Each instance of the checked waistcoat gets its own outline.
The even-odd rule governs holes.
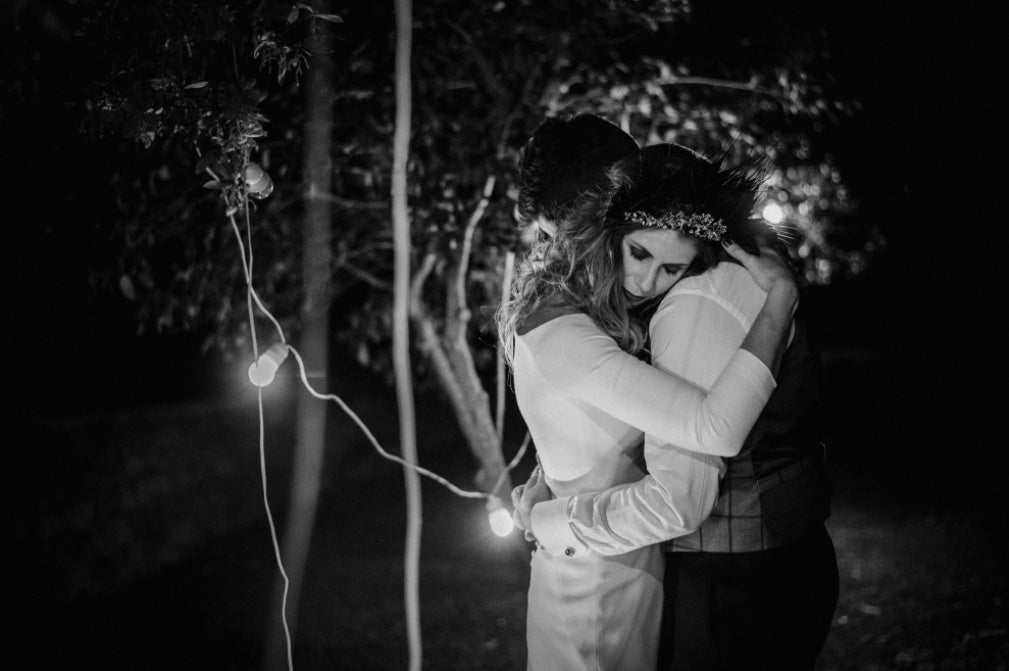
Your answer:
[[[749,552],[771,549],[798,539],[811,526],[821,523],[829,515],[830,491],[824,468],[824,448],[819,436],[821,413],[820,364],[818,353],[811,348],[805,322],[797,313],[793,339],[782,359],[777,386],[746,440],[739,456],[726,460],[727,471],[720,483],[719,495],[710,516],[696,532],[665,542],[664,549],[671,552]]]

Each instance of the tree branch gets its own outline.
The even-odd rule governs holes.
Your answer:
[[[487,209],[496,181],[496,175],[487,176],[481,198],[468,219],[464,232],[462,246],[457,264],[449,274],[447,285],[446,326],[446,339],[457,340],[465,338],[465,328],[469,321],[469,313],[466,292],[469,262],[472,254],[472,242],[475,229]]]
[[[343,198],[330,192],[311,191],[304,196],[305,199],[310,200],[316,199],[325,200],[345,209],[352,210],[384,210],[389,208],[389,203],[386,201],[360,201]]]
[[[373,287],[386,292],[392,292],[393,288],[392,284],[379,278],[375,275],[343,259],[336,267],[337,270],[343,270],[363,281]]]
[[[345,258],[354,258],[362,256],[369,257],[375,252],[386,252],[394,248],[391,242],[374,242],[347,250],[344,255]]]
[[[437,260],[437,255],[432,251],[428,251],[415,274],[411,283],[410,292],[410,312],[414,319],[420,319],[424,317],[427,311],[423,309],[422,295],[422,290],[427,278],[435,267]]]
[[[463,37],[466,41],[468,46],[472,52],[476,66],[491,94],[493,96],[500,101],[507,98],[507,90],[501,83],[499,79],[494,73],[482,51],[469,33],[456,23],[450,20],[444,22],[452,29]]]
[[[530,95],[533,85],[538,79],[533,76],[527,76],[524,86],[511,110],[507,114],[502,126],[502,130],[497,149],[497,157],[499,160],[503,158],[509,135],[511,126],[517,114],[520,112],[525,101]],[[536,61],[541,67],[545,59],[541,58]],[[537,72],[543,68],[536,68]]]
[[[463,242],[459,263],[459,274],[457,286],[457,296],[461,299],[461,304],[465,304],[465,279],[468,272],[468,267],[472,252],[472,241],[476,226],[482,218],[489,204],[496,182],[496,175],[491,174],[487,178],[482,193],[481,199],[472,213],[467,223],[464,233]]]
[[[745,82],[704,77],[681,77],[666,75],[655,82],[659,85],[668,85],[672,86],[683,85],[697,85],[748,91],[767,95],[781,101],[781,96],[769,89]]]

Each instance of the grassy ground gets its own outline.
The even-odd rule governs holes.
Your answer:
[[[23,669],[262,669],[267,631],[277,627],[273,590],[278,575],[260,498],[252,407],[240,399],[229,405],[212,404],[36,425],[17,479],[33,483],[16,489],[24,540],[39,544],[39,559],[15,580],[15,594],[24,597],[11,640]],[[962,468],[943,479],[942,467],[918,467],[901,480],[901,458],[875,458],[875,450],[899,450],[900,428],[885,424],[884,390],[872,384],[862,393],[836,395],[830,431],[836,500],[829,527],[838,552],[842,588],[834,624],[818,666],[819,670],[1009,670],[1009,620],[1005,513],[992,504],[1004,497],[961,480]],[[402,478],[397,468],[371,455],[340,419],[332,434],[349,445],[327,470],[296,632],[295,670],[352,669],[359,671],[408,668],[402,596],[403,509]],[[426,481],[421,590],[425,670],[507,670],[524,669],[524,615],[529,549],[520,538],[497,539],[488,532],[481,503],[456,498]],[[446,446],[457,439],[438,408],[421,407],[431,425],[420,458],[464,482],[473,465]],[[267,431],[275,514],[282,521],[291,409],[275,405]],[[835,362],[834,389],[849,390],[863,381],[865,361],[845,367]],[[365,408],[365,420],[391,443],[390,422],[381,423],[388,405]],[[105,454],[95,466],[94,451]]]

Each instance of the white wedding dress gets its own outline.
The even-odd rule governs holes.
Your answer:
[[[535,443],[547,483],[557,497],[599,491],[644,477],[641,461],[642,430],[689,449],[705,450],[705,444],[742,441],[762,407],[774,381],[766,367],[749,352],[739,350],[709,393],[685,381],[662,372],[624,352],[584,314],[570,313],[552,317],[515,338],[514,381],[517,401]],[[539,546],[532,557],[527,619],[528,671],[651,671],[655,668],[662,607],[663,553],[658,545],[615,556],[601,556],[575,546],[551,553]],[[759,379],[765,392],[754,393],[753,379]]]

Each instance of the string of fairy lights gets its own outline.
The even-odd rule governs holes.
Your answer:
[[[247,311],[254,358],[248,369],[249,380],[257,389],[257,400],[259,423],[259,454],[263,498],[277,565],[284,582],[281,607],[281,613],[285,636],[288,669],[293,671],[292,641],[286,611],[290,581],[283,564],[276,528],[267,495],[267,480],[265,460],[265,429],[263,399],[263,388],[273,382],[280,367],[290,354],[299,368],[299,378],[308,392],[318,400],[335,402],[360,429],[371,445],[381,457],[410,469],[440,484],[457,496],[473,499],[485,499],[489,525],[493,533],[501,537],[508,536],[514,530],[513,517],[496,494],[513,468],[521,461],[532,440],[528,431],[516,454],[505,467],[489,492],[469,491],[461,488],[431,470],[409,462],[385,450],[369,428],[341,397],[333,393],[321,394],[310,385],[303,359],[296,349],[288,343],[281,325],[264,304],[253,285],[252,276],[253,261],[251,227],[248,194],[252,194],[258,198],[268,196],[273,187],[268,176],[258,165],[249,164],[243,174],[243,198],[246,234],[245,241],[232,209],[227,214],[238,245],[240,258],[247,287]],[[272,344],[260,355],[253,305],[274,325],[279,341]],[[502,426],[498,426],[498,436],[502,435]]]

